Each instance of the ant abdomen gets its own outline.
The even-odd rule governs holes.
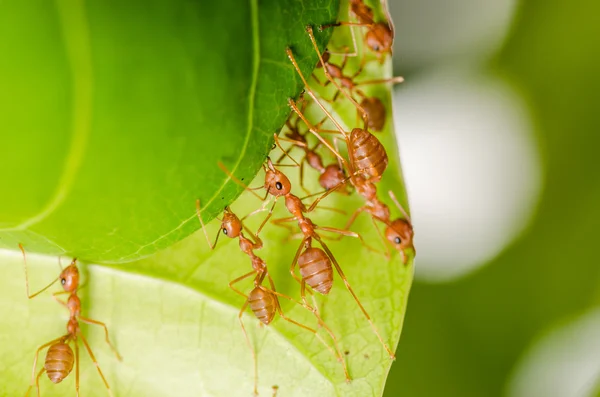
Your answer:
[[[309,247],[302,253],[298,259],[298,263],[301,275],[304,281],[314,290],[324,295],[328,294],[332,287],[333,283],[333,271],[330,259],[323,250],[313,247]]]
[[[320,186],[327,190],[331,189],[339,185],[344,182],[345,176],[341,168],[336,164],[331,164],[326,167],[322,173],[319,178],[319,182]],[[339,192],[343,192],[340,188]]]
[[[349,153],[351,157],[351,161],[357,173],[361,175],[371,182],[376,182],[380,180],[388,164],[388,157],[385,149],[379,140],[373,135],[367,131],[359,128],[354,128],[351,133]]]
[[[48,350],[45,361],[44,367],[49,378],[55,384],[59,383],[68,376],[72,369],[74,364],[74,355],[70,346],[63,342],[59,342],[52,345]]]
[[[368,125],[369,129],[379,132],[382,131],[385,124],[386,114],[386,109],[383,103],[379,98],[375,97],[366,97],[361,101],[360,105],[365,111],[368,117]],[[360,110],[359,113],[360,116]]]
[[[270,324],[274,317],[277,309],[277,304],[276,297],[271,293],[259,287],[255,287],[251,292],[248,299],[249,305],[254,314],[263,324],[268,325]]]

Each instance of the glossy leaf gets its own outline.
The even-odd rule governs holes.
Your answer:
[[[289,112],[287,97],[295,97],[302,88],[284,53],[288,45],[304,54],[299,60],[307,72],[318,60],[305,38],[304,26],[334,21],[339,6],[337,1],[242,2],[137,1],[66,1],[35,3],[13,0],[2,2],[0,17],[0,111],[2,146],[0,161],[3,183],[11,193],[0,195],[0,246],[13,249],[19,241],[31,251],[53,254],[72,254],[94,262],[111,263],[129,262],[167,247],[198,229],[192,204],[197,197],[203,201],[208,220],[241,192],[239,185],[225,183],[227,177],[217,166],[218,160],[249,179],[259,168]],[[326,31],[318,37],[324,43],[330,33]]]
[[[159,396],[184,395],[251,396],[254,380],[251,354],[242,333],[237,317],[245,300],[227,287],[229,282],[251,270],[249,259],[240,252],[237,242],[222,236],[215,251],[210,251],[203,235],[200,231],[145,258],[117,266],[82,264],[87,283],[81,292],[84,314],[107,323],[111,337],[125,360],[118,362],[105,344],[102,330],[87,327],[83,329],[116,396],[127,395]],[[323,318],[336,335],[353,381],[346,384],[340,363],[310,332],[277,317],[269,327],[261,326],[248,310],[242,317],[252,343],[258,353],[259,393],[268,396],[278,387],[278,396],[381,396],[392,361],[379,342],[337,273],[330,296],[315,296]],[[3,272],[1,313],[12,320],[0,324],[0,344],[7,347],[6,360],[0,361],[0,373],[8,375],[0,383],[8,395],[23,393],[29,382],[35,347],[64,333],[66,313],[46,295],[28,303],[25,297],[21,257],[7,252],[0,263]],[[412,277],[412,259],[405,267],[396,253],[388,260],[379,252],[371,252],[356,239],[345,238],[340,241],[326,240],[386,343],[395,351],[399,338]],[[289,267],[300,242],[284,229],[268,223],[261,236],[266,246],[256,253],[266,260],[279,292],[300,300],[299,285],[289,276]],[[391,164],[378,188],[380,197],[390,205],[395,218],[401,215],[386,194],[392,189],[405,207],[406,199],[397,156],[390,113],[385,129],[379,136],[388,149]],[[322,208],[309,215],[320,226],[343,227],[350,213],[365,203],[356,194],[348,197],[334,194],[323,201],[323,207],[335,207],[347,212],[343,215]],[[29,255],[31,284],[38,288],[57,275],[56,258]],[[103,396],[107,394],[94,367],[82,350],[81,394],[88,396]],[[332,341],[308,311],[290,301],[280,299],[284,313],[291,318],[316,330],[329,345]],[[362,214],[353,228],[376,250],[383,250],[381,239],[368,216]],[[73,394],[74,379],[72,375],[60,385],[52,385],[46,378],[42,379],[42,396]],[[260,200],[246,192],[231,207],[241,216],[260,207]],[[356,123],[356,111],[348,102],[335,107],[336,114],[347,126]],[[365,78],[379,78],[390,74],[390,60],[383,65],[369,61]],[[314,55],[304,32],[293,52],[301,59]],[[364,90],[369,95],[378,95],[391,110],[389,87],[374,86]],[[282,167],[294,185],[294,193],[304,195],[298,187],[298,168]],[[317,192],[316,173],[306,170],[305,181],[308,189]],[[330,46],[349,41],[349,30],[341,28]],[[259,213],[245,223],[254,231],[265,214]],[[220,231],[218,220],[206,227],[211,239]],[[195,197],[191,196],[178,204],[193,212]],[[274,218],[287,216],[283,204],[278,202]],[[190,228],[199,229],[199,221],[189,212]],[[360,58],[349,59],[349,71],[358,68]],[[250,186],[261,186],[263,176],[260,172]],[[243,291],[251,291],[251,281],[238,286]],[[323,152],[326,163],[335,161],[332,155]],[[286,59],[284,69],[295,73]],[[234,173],[241,178],[244,174],[239,169]],[[278,148],[271,157],[280,157]],[[339,19],[348,18],[343,11]],[[318,89],[325,97],[328,91]]]

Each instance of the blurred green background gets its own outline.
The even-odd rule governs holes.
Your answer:
[[[517,229],[500,252],[459,277],[438,281],[419,276],[420,267],[429,268],[432,255],[424,264],[417,256],[417,278],[412,290],[404,330],[386,388],[385,396],[578,396],[599,395],[600,353],[600,323],[597,312],[600,302],[600,263],[597,250],[600,233],[600,161],[598,155],[600,139],[600,3],[596,1],[573,1],[543,0],[508,2],[502,12],[500,3],[455,0],[447,2],[429,0],[417,5],[407,1],[395,1],[390,5],[396,26],[396,74],[403,74],[408,81],[426,79],[431,70],[443,69],[449,65],[491,76],[505,84],[521,98],[531,123],[530,134],[539,154],[540,190],[530,209],[522,213],[521,231]],[[416,212],[419,205],[411,191],[410,165],[403,156],[410,199]],[[434,48],[436,33],[444,40],[454,35],[458,44]],[[498,211],[514,192],[508,186],[496,200]],[[394,114],[398,121],[408,116],[404,107]],[[452,249],[434,253],[443,258],[455,255]],[[406,85],[398,89],[397,98],[409,89]],[[515,159],[507,157],[504,164],[510,168]],[[495,39],[483,40],[492,28]],[[469,241],[474,236],[460,235],[460,240]],[[417,236],[423,233],[415,220]],[[401,153],[403,148],[402,134],[399,130]],[[459,35],[453,28],[466,30]]]

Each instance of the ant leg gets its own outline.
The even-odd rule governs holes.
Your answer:
[[[299,180],[301,189],[307,194],[311,194],[309,190],[307,189],[306,188],[304,184],[304,165],[306,161],[306,157],[305,155],[301,161],[301,163],[299,171]]]
[[[285,223],[294,221],[297,218],[293,217],[288,217],[286,218],[281,218],[273,220],[271,223],[276,226],[282,227],[286,229],[292,233],[296,230],[295,228],[284,224]]]
[[[248,238],[252,243],[252,249],[255,250],[261,249],[263,247],[263,243],[261,239],[251,231],[243,224],[242,225],[243,228],[249,235],[254,237],[255,241],[252,241],[252,239]]]
[[[317,98],[315,93],[313,92],[304,76],[301,71],[297,63],[292,51],[289,47],[285,49],[288,57],[294,66],[301,79],[305,85],[305,89],[311,97],[332,121],[336,126],[340,132],[345,136],[347,135],[340,124],[338,123],[324,107]],[[314,129],[311,124],[304,116],[297,107],[295,103],[292,99],[288,99],[288,102],[292,108],[302,119],[316,137],[325,144],[326,147],[331,150],[327,142],[323,142],[323,140]],[[319,51],[320,60],[322,61],[322,57]]]
[[[253,271],[235,279],[229,283],[229,288],[233,290],[233,291],[247,299],[248,299],[248,296],[233,286],[237,283],[251,276],[257,274],[255,273],[257,272]]]
[[[211,250],[215,248],[218,241],[220,235],[220,231],[218,232],[216,237],[214,243],[211,245],[209,237],[207,232],[201,215],[201,210],[200,201],[198,198],[196,201],[196,212],[201,225],[208,244]]]
[[[304,142],[289,138],[285,138],[279,137],[277,138],[281,141],[292,143],[295,146],[299,147],[306,148],[309,146]],[[279,162],[281,158],[277,160]],[[284,156],[286,155],[284,152]]]
[[[388,193],[393,201],[397,207],[401,212],[405,218],[410,224],[411,222],[411,221],[410,217],[398,200],[392,190],[389,190]]]
[[[240,218],[240,221],[244,222],[247,219],[261,212],[267,211],[266,206],[269,202],[270,201],[265,201],[262,206],[258,209],[251,212],[244,216],[245,217]],[[247,230],[248,232],[256,237],[257,237],[258,232],[256,233],[252,233]]]
[[[281,196],[276,196],[278,197],[275,197],[273,204],[268,214],[263,221],[257,230],[254,236],[258,238],[258,235],[267,222],[269,220],[273,213],[273,211],[278,199]]]
[[[304,279],[299,277],[295,274],[295,268],[302,250],[308,238],[304,238],[301,243],[295,255],[292,263],[290,269],[290,273],[295,280],[299,283],[301,284],[302,290],[302,299],[306,304],[306,300],[303,292],[304,288]]]
[[[341,154],[334,149],[320,134],[320,130],[316,129],[300,111],[297,106],[295,102],[290,98],[288,102],[294,112],[296,112],[303,120],[306,123],[309,130],[320,142],[338,158],[346,165],[346,161]],[[321,109],[328,113],[334,121],[333,116],[330,115],[320,102],[319,102],[311,91],[309,93],[318,104]],[[339,127],[339,132],[345,136],[347,135],[341,126],[335,121],[336,127]]]
[[[372,217],[371,220],[373,224],[373,225],[377,232],[384,246],[385,250],[384,256],[389,260],[391,257],[391,255],[389,247],[385,237],[378,226],[375,220],[375,217]]]
[[[38,397],[40,397],[39,380],[39,379],[44,372],[45,374],[45,367],[43,367],[39,372],[36,378],[35,379],[35,383]],[[30,391],[33,386],[33,378],[31,384],[28,388],[26,393],[25,396],[26,397],[28,396]]]
[[[105,332],[105,340],[116,356],[119,361],[122,361],[122,358],[114,346],[111,342],[109,338],[109,335],[107,327],[105,323],[95,320],[80,316],[78,316],[78,319],[83,322],[90,325],[97,325],[103,328]]]
[[[346,178],[335,186],[328,190],[322,195],[315,200],[312,204],[306,211],[306,213],[312,212],[315,209],[319,202],[335,191],[340,187],[344,185],[346,182],[352,178],[352,176]]]
[[[76,396],[79,397],[79,379],[80,375],[79,358],[79,347],[76,339],[74,342],[75,346],[75,353],[76,373],[76,378],[75,382],[76,392]]]
[[[364,23],[354,22],[344,21],[340,21],[335,23],[329,24],[320,25],[318,28],[319,32],[329,28],[333,28],[341,26],[354,26],[367,27],[371,27],[375,24],[371,23]]]
[[[257,387],[258,381],[258,377],[257,358],[255,350],[250,340],[243,322],[243,315],[248,304],[248,296],[244,295],[246,297],[246,301],[242,307],[238,315],[238,319],[242,329],[244,336],[249,347],[250,348],[254,366],[254,395],[258,395]]]
[[[329,73],[325,67],[323,69],[323,70],[327,78],[335,85],[338,90],[342,92],[343,95],[347,97],[356,108],[363,114],[363,118],[365,122],[365,130],[368,123],[368,116],[366,112],[362,106],[356,102],[352,96],[342,89],[342,88],[338,83],[334,81],[332,76]],[[323,60],[322,55],[318,48],[314,34],[311,26],[309,24],[306,29],[314,48],[318,55],[320,62],[325,65]]]
[[[296,166],[300,166],[300,164],[292,157],[289,154],[286,150],[284,150],[279,141],[280,139],[275,132],[274,134],[273,134],[276,145],[278,146],[285,156],[287,156]],[[282,140],[285,140],[285,138],[282,138]]]
[[[78,335],[80,337],[90,357],[96,367],[99,374],[110,396],[113,396],[112,392],[108,383],[101,369],[99,364],[96,359],[86,339],[80,331],[79,330]],[[76,350],[78,353],[78,349],[76,346]],[[77,347],[77,343],[75,341],[76,345]]]
[[[366,319],[370,324],[373,331],[393,361],[395,359],[395,355],[387,345],[384,341],[372,320],[368,313],[363,306],[355,293],[343,272],[340,266],[330,250],[324,242],[315,234],[315,239],[317,239],[331,260],[338,273],[340,277],[343,281],[346,287],[351,294],[361,310]]]
[[[363,52],[363,55],[359,66],[357,70],[351,77],[352,81],[353,80],[362,73],[363,70],[367,62],[366,53],[367,52]],[[355,82],[354,86],[358,85]]]
[[[271,292],[276,295],[289,300],[309,310],[317,319],[319,326],[322,326],[331,337],[335,347],[334,351],[318,334],[316,330],[304,326],[285,316],[278,301],[277,303],[279,315],[285,320],[302,327],[314,333],[321,343],[327,347],[328,349],[337,360],[342,363],[346,381],[349,382],[350,378],[346,364],[338,344],[337,338],[333,332],[319,314],[317,309],[305,303],[302,303],[297,301],[291,297],[280,293],[276,291],[272,279],[269,274],[269,282],[272,290]]]
[[[64,338],[64,336],[63,336],[46,343],[39,347],[36,351],[33,365],[32,370],[32,375],[30,384],[30,388],[33,386],[35,378],[35,372],[40,351],[49,346],[54,344]],[[38,388],[38,395],[39,393],[39,386]],[[29,389],[27,393],[28,395],[29,391]]]
[[[349,53],[349,50],[348,46],[344,46],[341,50],[345,52],[333,52],[328,50],[328,52],[332,55],[343,55],[347,57],[354,57],[358,56],[358,54],[356,36],[354,29],[351,25],[349,28],[350,32],[353,46],[353,51]],[[326,25],[322,25],[318,27],[318,31],[323,31],[322,27]]]
[[[234,182],[241,186],[247,191],[251,193],[260,200],[263,201],[266,199],[266,196],[263,198],[256,193],[255,190],[258,190],[264,188],[263,186],[252,188],[249,187],[236,177],[227,169],[223,163],[219,161],[218,164],[219,168],[225,172]]]
[[[368,244],[366,242],[360,234],[348,230],[336,229],[338,228],[324,227],[318,226],[317,229],[325,231],[339,234],[342,236],[353,237],[358,238],[361,242],[362,245],[368,250],[376,253],[383,254],[382,252],[372,247]]]
[[[57,297],[59,295],[67,294],[70,292],[66,291],[60,291],[53,294],[52,297],[56,302],[67,308],[68,308],[67,304],[68,303],[62,300]]]
[[[53,281],[43,288],[37,292],[31,295],[30,295],[29,291],[28,274],[27,267],[26,254],[24,248],[20,242],[18,245],[22,253],[24,262],[25,279],[26,287],[26,292],[29,299],[31,299],[35,297],[46,290],[54,284],[60,277],[60,275],[56,277]]]
[[[386,21],[390,30],[392,34],[392,38],[394,37],[395,27],[392,19],[390,13],[389,8],[387,2],[387,0],[381,0],[382,5],[382,9],[383,9],[386,16]]]
[[[369,85],[378,84],[384,84],[389,83],[396,84],[404,82],[404,78],[401,76],[395,76],[395,77],[384,79],[378,79],[362,81],[355,83],[355,86]]]
[[[313,79],[314,79],[316,83],[324,87],[326,87],[332,82],[328,80],[324,82],[323,82],[319,79],[317,77],[314,73],[311,75]]]

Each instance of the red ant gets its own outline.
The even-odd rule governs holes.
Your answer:
[[[326,50],[320,57],[317,68],[322,68],[325,75],[328,81],[322,83],[313,73],[313,77],[317,83],[323,86],[333,83],[338,89],[331,101],[336,101],[340,93],[349,98],[353,104],[357,107],[358,115],[363,117],[367,121],[366,125],[371,129],[375,131],[382,131],[385,124],[386,116],[386,109],[382,101],[376,97],[370,97],[356,87],[362,85],[367,85],[391,83],[400,83],[404,81],[404,78],[399,76],[387,79],[379,79],[357,82],[353,81],[362,71],[364,65],[361,65],[357,71],[351,76],[345,75],[343,71],[346,65],[348,57],[345,55],[341,65],[336,65],[330,61],[330,53]],[[306,29],[314,45],[316,46],[316,41],[310,25]],[[351,96],[355,92],[362,100],[359,105]],[[341,89],[342,88],[347,88],[349,95]],[[336,82],[335,79],[339,80],[339,86]]]
[[[256,233],[254,242],[244,236],[243,230],[251,234],[243,222],[226,206],[220,228],[227,237],[239,239],[240,250],[250,257],[253,270],[230,282],[229,287],[235,292],[245,298],[245,302],[240,311],[238,317],[241,327],[252,354],[254,365],[254,394],[257,395],[258,378],[257,357],[242,320],[243,314],[248,306],[259,321],[265,325],[269,325],[277,314],[286,321],[313,333],[321,343],[327,347],[330,351],[342,364],[346,380],[351,381],[345,362],[338,346],[337,339],[334,333],[326,324],[315,309],[305,302],[299,302],[292,298],[276,291],[274,283],[268,272],[266,262],[252,251],[262,248],[263,243]],[[287,299],[305,308],[314,314],[320,326],[323,326],[334,342],[336,351],[332,350],[314,329],[295,321],[284,314],[279,303],[278,296]],[[234,285],[254,275],[254,287],[248,296],[238,289]],[[219,232],[212,246],[201,215],[200,201],[196,200],[197,215],[210,248],[214,249],[218,240]],[[267,278],[270,288],[262,285],[265,278]]]
[[[364,41],[367,47],[373,51],[382,63],[385,55],[392,52],[394,33],[394,29],[387,7],[383,6],[387,15],[388,22],[375,22],[373,10],[360,0],[350,0],[350,11],[356,18],[359,22],[353,22],[341,21],[333,24],[321,25],[318,30],[323,30],[327,28],[341,26],[339,25],[366,27],[367,31],[364,37]]]
[[[350,162],[342,161],[351,172],[348,178],[355,187],[358,193],[367,199],[367,205],[356,212],[351,219],[352,223],[358,213],[366,210],[374,217],[387,224],[386,236],[402,254],[403,263],[408,263],[404,250],[412,246],[412,226],[406,215],[406,220],[401,219],[391,222],[388,207],[377,199],[375,183],[379,181],[388,164],[388,158],[384,147],[375,136],[369,133],[366,129],[354,128],[349,137],[342,127],[320,102],[309,87],[297,64],[292,52],[288,47],[287,52],[290,59],[304,83],[309,94],[326,115],[337,127],[337,131],[322,130],[311,125],[293,100],[289,99],[290,106],[307,125],[316,136],[321,132],[339,132],[344,136],[347,143]],[[313,206],[336,189],[332,188],[316,200]],[[322,57],[312,36],[311,38],[322,63]],[[398,202],[395,200],[402,212],[404,212]],[[338,153],[334,153],[340,157]]]
[[[24,247],[20,244],[18,245],[23,255],[26,279],[26,289],[28,298],[32,299],[53,285],[59,279],[64,291],[53,293],[53,298],[68,309],[70,313],[66,334],[43,345],[37,349],[33,365],[31,382],[26,394],[26,397],[34,385],[34,378],[38,396],[40,396],[39,379],[45,371],[50,379],[55,384],[59,383],[69,375],[73,368],[74,363],[76,367],[76,372],[75,386],[77,395],[79,396],[79,351],[78,340],[81,339],[101,378],[110,396],[112,396],[112,392],[90,347],[80,328],[79,322],[103,327],[106,341],[115,354],[118,360],[122,361],[121,357],[110,341],[107,326],[101,322],[81,316],[81,303],[77,294],[79,287],[79,272],[76,258],[73,259],[69,266],[62,270],[59,276],[44,288],[30,296],[27,273],[27,263]],[[39,352],[48,346],[44,367],[35,375]],[[62,294],[70,294],[66,302],[56,297]],[[71,341],[75,347],[75,355],[70,345]]]
[[[307,133],[301,134],[299,124],[301,119],[297,117],[295,123],[290,122],[291,114],[286,123],[289,131],[285,133],[286,138],[279,137],[278,139],[292,143],[293,147],[298,147],[304,150],[304,156],[299,164],[300,168],[300,186],[307,194],[311,193],[304,187],[304,169],[303,164],[306,163],[312,168],[320,173],[319,182],[320,186],[327,190],[336,187],[346,179],[343,168],[340,162],[324,166],[322,158],[316,151],[321,143],[319,142],[311,149],[306,138]],[[346,195],[351,194],[347,189],[337,188],[336,192]],[[277,161],[278,163],[287,155],[289,155],[289,150],[284,152]],[[303,104],[303,109],[307,102],[306,100]]]
[[[391,358],[395,358],[394,354],[384,341],[369,315],[358,298],[343,272],[335,257],[316,230],[322,230],[359,238],[364,242],[360,236],[356,233],[345,230],[316,226],[305,214],[315,209],[319,198],[307,209],[300,199],[291,193],[291,182],[283,173],[275,168],[271,160],[267,157],[267,163],[265,167],[265,178],[264,187],[267,193],[275,197],[275,201],[267,216],[259,228],[259,231],[271,216],[277,200],[281,197],[285,197],[285,205],[292,217],[274,220],[274,224],[281,225],[286,222],[297,221],[303,237],[290,268],[290,273],[301,285],[301,296],[306,305],[305,288],[306,284],[321,294],[328,294],[333,284],[333,266],[358,305],[373,331]],[[218,165],[233,179],[247,189],[250,189],[231,174],[223,165]],[[311,247],[313,239],[319,242],[322,248]],[[302,278],[298,278],[294,271],[298,264]]]
[[[349,164],[331,145],[325,145],[332,153],[338,157],[347,169],[350,170],[350,181],[358,174],[370,182],[376,182],[380,180],[388,164],[388,159],[386,150],[377,138],[366,129],[354,128],[350,134],[346,133],[341,125],[334,119],[317,98],[300,70],[291,49],[287,47],[286,51],[289,58],[303,81],[305,85],[305,89],[313,99],[317,105],[321,108],[337,127],[337,131],[323,130],[312,125],[306,118],[291,98],[287,100],[291,107],[306,124],[314,135],[323,142],[328,142],[319,134],[333,132],[342,134],[346,141],[348,149],[350,162]],[[319,58],[322,59],[320,52],[318,52]]]

